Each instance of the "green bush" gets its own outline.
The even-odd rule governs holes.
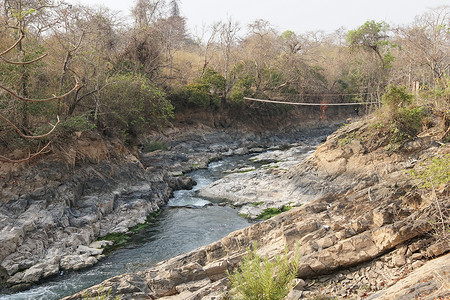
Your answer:
[[[252,249],[248,248],[247,252],[239,266],[235,269],[233,273],[228,273],[228,277],[230,281],[231,288],[231,292],[233,299],[252,300],[273,300],[284,299],[292,287],[299,265],[300,256],[297,249],[291,262],[288,258],[288,251],[287,247],[282,255],[278,255],[272,260],[257,254],[257,244],[255,243]]]
[[[404,108],[410,105],[412,101],[413,96],[408,93],[405,86],[389,85],[386,89],[386,93],[382,97],[381,101],[384,106],[384,109],[391,118],[395,118],[400,108]]]
[[[389,143],[386,147],[387,150],[396,151],[402,147],[407,142],[414,139],[421,132],[425,117],[429,114],[426,108],[422,106],[417,107],[412,105],[413,96],[407,93],[406,87],[402,86],[391,85],[386,88],[386,92],[382,97],[383,106],[379,115],[377,121],[381,129],[385,128]]]
[[[60,126],[62,131],[66,133],[81,132],[93,130],[96,126],[91,121],[90,123],[88,115],[89,117],[90,112],[88,112],[83,114],[66,119],[68,120],[62,121]]]
[[[208,68],[205,72],[205,73],[202,77],[201,82],[204,84],[208,85],[210,89],[214,91],[214,93],[221,94],[223,94],[226,88],[226,79],[220,74],[214,70],[210,68]]]
[[[101,103],[105,106],[104,110],[103,121],[109,126],[117,130],[116,134],[120,135],[122,139],[128,142],[146,127],[158,127],[168,122],[173,116],[173,107],[170,102],[166,98],[165,94],[144,76],[132,74],[116,75],[109,79],[109,85],[101,92]]]
[[[433,185],[436,188],[450,183],[450,153],[441,158],[431,158],[431,164],[427,166],[421,171],[412,170],[411,173],[413,177],[420,180],[420,187],[431,189]]]
[[[192,105],[205,108],[209,107],[210,103],[210,98],[208,92],[209,87],[207,84],[201,83],[193,83],[186,86],[185,86],[183,91],[188,104],[192,104]]]
[[[292,207],[287,205],[284,205],[280,208],[269,208],[265,209],[258,217],[257,220],[266,220],[272,218],[272,217],[284,212],[289,211]]]

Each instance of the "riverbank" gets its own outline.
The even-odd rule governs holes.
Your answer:
[[[81,299],[87,292],[95,296],[106,290],[125,299],[225,299],[228,291],[226,271],[230,271],[237,265],[249,246],[256,240],[260,254],[272,257],[298,242],[302,254],[298,276],[301,280],[289,299],[328,297],[355,299],[393,299],[397,298],[444,299],[449,297],[449,272],[450,262],[448,233],[439,229],[435,224],[441,219],[447,222],[443,215],[450,210],[449,186],[445,185],[434,192],[418,187],[417,180],[409,171],[421,172],[434,157],[444,157],[450,154],[450,145],[440,143],[431,132],[425,132],[413,141],[405,145],[401,153],[388,151],[381,140],[374,141],[365,138],[369,124],[361,121],[342,128],[332,135],[307,159],[300,163],[233,174],[205,188],[209,196],[228,198],[223,193],[228,190],[234,190],[230,202],[245,207],[259,202],[262,197],[293,202],[297,207],[268,220],[231,234],[217,242],[163,262],[146,271],[116,277],[66,299]]]
[[[93,243],[98,238],[111,233],[128,233],[130,228],[145,221],[148,215],[160,209],[167,201],[174,190],[192,187],[193,181],[183,176],[185,172],[206,167],[210,161],[219,159],[223,156],[242,154],[261,151],[265,148],[286,145],[298,140],[321,139],[333,131],[333,126],[277,134],[269,132],[265,134],[233,131],[220,131],[200,126],[188,132],[174,129],[152,138],[164,144],[167,150],[148,153],[128,150],[116,140],[107,140],[94,133],[75,135],[67,148],[27,165],[0,165],[1,175],[4,180],[1,192],[0,221],[0,241],[2,245],[0,252],[0,285],[2,289],[24,290],[44,279],[64,272],[83,269],[93,265],[103,258],[102,243]]]

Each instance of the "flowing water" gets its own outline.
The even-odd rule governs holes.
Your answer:
[[[236,210],[226,206],[221,206],[208,200],[196,197],[195,191],[224,176],[224,171],[231,170],[249,164],[248,156],[226,158],[221,161],[211,163],[208,169],[194,171],[189,174],[197,183],[193,190],[186,190],[176,191],[159,216],[153,220],[150,226],[132,237],[132,241],[124,248],[115,251],[106,258],[93,267],[83,271],[64,274],[58,276],[26,291],[10,295],[0,295],[0,299],[56,299],[73,294],[88,287],[99,283],[106,279],[117,275],[146,269],[161,261],[195,249],[218,240],[233,231],[249,226],[250,224],[247,220],[239,217]]]

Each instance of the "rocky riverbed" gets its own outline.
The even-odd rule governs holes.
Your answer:
[[[38,161],[20,165],[0,164],[1,192],[0,215],[0,286],[2,290],[22,290],[48,277],[55,276],[61,272],[77,270],[92,266],[104,257],[102,247],[108,242],[95,242],[99,238],[111,233],[128,233],[130,228],[145,221],[148,215],[164,206],[174,190],[188,188],[194,184],[191,179],[183,176],[185,172],[207,166],[210,161],[219,159],[223,156],[259,152],[266,148],[287,145],[299,140],[320,139],[332,132],[332,125],[321,129],[276,135],[272,133],[260,134],[218,131],[206,128],[198,128],[187,133],[183,131],[166,133],[152,138],[165,144],[169,150],[147,153],[130,151],[117,141],[107,140],[96,134],[79,134],[73,137],[69,147],[64,147]]]
[[[443,224],[444,230],[435,225],[440,219],[447,223],[450,207],[449,186],[444,186],[433,192],[417,188],[415,179],[409,175],[408,170],[420,170],[433,157],[450,154],[449,144],[442,144],[427,132],[405,146],[401,153],[387,151],[382,140],[370,143],[363,137],[368,124],[362,121],[345,127],[333,134],[313,153],[297,153],[294,145],[288,156],[262,157],[256,158],[269,164],[255,170],[239,170],[199,192],[210,197],[225,198],[251,217],[255,217],[266,208],[283,205],[296,206],[289,211],[245,229],[234,232],[217,242],[163,262],[143,272],[115,277],[66,299],[80,299],[88,293],[95,296],[107,291],[124,299],[225,299],[228,292],[226,270],[230,271],[237,265],[249,246],[257,241],[260,254],[272,257],[284,250],[286,246],[292,249],[296,244],[300,245],[301,258],[297,285],[287,299],[336,297],[354,299],[446,299],[450,298],[449,275],[450,265],[448,223]]]

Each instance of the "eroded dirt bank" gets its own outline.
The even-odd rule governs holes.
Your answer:
[[[368,124],[362,121],[345,127],[334,134],[307,159],[297,164],[286,164],[282,167],[264,168],[249,172],[231,175],[205,189],[209,196],[225,197],[244,208],[252,203],[259,203],[263,197],[272,207],[277,203],[291,203],[299,206],[268,220],[231,234],[217,242],[161,263],[147,271],[115,277],[87,290],[65,299],[80,299],[88,292],[95,297],[101,291],[108,291],[125,299],[223,299],[228,294],[226,271],[234,269],[247,249],[254,241],[258,242],[260,252],[271,257],[283,251],[286,245],[292,247],[298,242],[302,256],[298,276],[301,280],[287,299],[296,299],[314,297],[331,297],[357,299],[437,299],[450,297],[449,278],[450,262],[448,232],[442,231],[435,224],[440,219],[439,211],[447,213],[450,208],[449,185],[440,188],[435,192],[416,188],[415,179],[408,174],[409,169],[419,170],[429,163],[430,158],[450,154],[449,144],[441,144],[431,135],[425,134],[406,145],[401,153],[387,152],[382,140],[369,143],[363,136]],[[233,190],[232,196],[223,192]],[[257,189],[250,188],[257,185]]]

